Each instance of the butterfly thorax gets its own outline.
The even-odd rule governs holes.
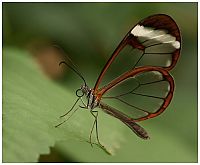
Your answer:
[[[97,98],[94,94],[94,92],[93,94],[94,90],[89,88],[87,85],[82,85],[81,88],[81,90],[86,97],[87,99],[87,103],[86,107],[89,109],[93,109],[99,105],[99,102]]]

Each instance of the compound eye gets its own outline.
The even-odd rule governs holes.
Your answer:
[[[82,90],[81,89],[77,89],[79,90],[76,90],[76,96],[78,97],[82,97],[84,94]]]

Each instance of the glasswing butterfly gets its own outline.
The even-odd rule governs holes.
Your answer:
[[[60,117],[65,116],[74,110],[67,120],[64,121],[56,126],[57,127],[67,121],[78,108],[87,108],[95,118],[90,135],[90,142],[92,146],[91,137],[92,133],[96,125],[96,136],[98,143],[102,146],[99,140],[97,126],[97,120],[98,112],[95,108],[97,107],[101,109],[106,113],[118,119],[128,126],[136,135],[143,139],[148,139],[149,137],[148,133],[137,122],[152,118],[157,116],[164,112],[172,100],[175,86],[173,78],[168,72],[174,68],[179,58],[181,46],[181,37],[179,29],[175,21],[170,16],[163,14],[157,14],[148,17],[136,24],[126,35],[112,54],[102,70],[95,84],[94,88],[90,89],[87,84],[84,78],[69,58],[69,62],[63,61],[59,64],[65,64],[70,68],[83,80],[84,84],[75,92],[78,98],[70,110]],[[102,85],[104,80],[107,80],[106,75],[110,69],[115,76],[110,81]],[[80,100],[84,106],[80,106],[76,109],[75,106]],[[107,101],[111,101],[116,106],[111,106],[106,103]],[[126,48],[130,48],[130,51],[122,53]],[[87,100],[86,104],[82,99],[83,95]],[[112,68],[114,62],[117,67]],[[119,104],[121,104],[121,108],[119,109]],[[118,64],[114,61],[118,60]],[[112,76],[108,74],[109,77]]]

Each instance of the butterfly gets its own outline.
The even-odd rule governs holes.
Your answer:
[[[64,64],[71,68],[82,79],[84,83],[76,92],[77,99],[71,109],[61,117],[68,115],[74,109],[73,113],[80,107],[88,109],[94,118],[94,122],[90,134],[90,142],[92,146],[91,137],[94,129],[96,126],[96,135],[98,143],[102,146],[99,140],[97,123],[98,113],[97,107],[101,109],[106,113],[118,119],[126,125],[138,136],[143,139],[149,139],[149,136],[146,130],[137,123],[141,121],[156,117],[165,111],[172,99],[174,91],[175,85],[173,77],[169,73],[175,66],[180,56],[181,44],[181,36],[180,31],[175,21],[170,16],[163,14],[156,14],[146,18],[137,23],[125,36],[114,51],[103,68],[93,88],[89,88],[84,78],[71,61],[71,65],[65,61],[60,62],[60,65]],[[105,77],[109,70],[116,75],[111,80],[103,85],[103,82],[107,80]],[[84,104],[75,109],[75,105],[80,101]],[[131,49],[131,52],[121,53],[127,48]],[[82,100],[83,96],[87,99],[86,103]],[[111,101],[115,106],[105,103]],[[111,69],[114,62],[116,66],[113,70]],[[66,120],[56,126],[57,127],[64,123]],[[122,105],[120,109],[118,109],[118,104]],[[118,64],[114,61],[118,60]]]

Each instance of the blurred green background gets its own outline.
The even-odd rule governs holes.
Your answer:
[[[197,39],[197,3],[7,3],[3,2],[3,9],[3,162],[118,162],[197,162]],[[150,134],[151,139],[147,141],[137,138],[128,128],[115,119],[100,112],[100,139],[111,151],[112,157],[96,146],[91,147],[87,142],[92,122],[92,118],[88,112],[78,112],[73,120],[69,120],[66,125],[55,130],[53,126],[58,119],[67,107],[70,108],[75,100],[74,89],[79,88],[81,82],[74,73],[66,68],[59,68],[57,64],[63,59],[63,55],[45,48],[50,43],[55,43],[63,48],[82,72],[90,87],[94,85],[96,79],[107,60],[115,48],[132,26],[145,17],[159,13],[168,14],[178,23],[182,36],[182,47],[181,56],[176,66],[171,73],[175,79],[176,89],[172,102],[164,114],[156,118],[141,123]]]

